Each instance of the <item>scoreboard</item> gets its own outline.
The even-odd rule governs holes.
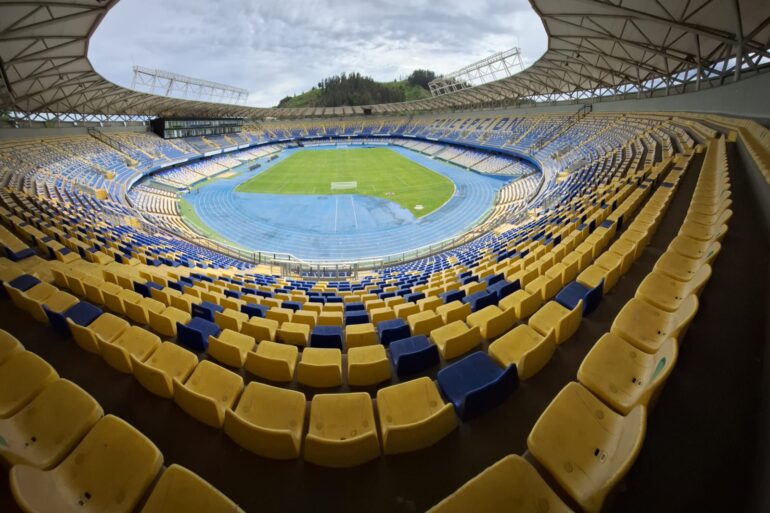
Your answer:
[[[235,118],[205,119],[197,118],[157,118],[150,121],[153,132],[165,139],[199,136],[205,136],[220,135],[241,132],[243,124],[243,119]]]

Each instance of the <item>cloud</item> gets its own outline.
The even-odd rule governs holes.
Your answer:
[[[545,51],[547,39],[540,20],[526,0],[412,0],[407,2],[390,0],[187,0],[122,0],[109,12],[91,40],[89,56],[96,70],[119,85],[131,86],[133,64],[155,68],[245,88],[250,91],[249,105],[275,106],[281,98],[308,90],[325,77],[343,72],[357,71],[383,81],[404,77],[417,68],[426,68],[441,73],[448,73],[493,53],[519,45],[526,64],[531,64]]]

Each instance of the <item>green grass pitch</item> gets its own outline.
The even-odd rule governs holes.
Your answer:
[[[387,148],[361,148],[354,149],[303,151],[295,153],[266,171],[243,183],[236,190],[240,192],[272,194],[303,194],[307,195],[332,194],[363,194],[378,197],[395,202],[408,209],[418,218],[428,214],[443,205],[454,193],[454,183],[444,176],[430,170]],[[331,190],[331,182],[357,182],[357,189]],[[422,205],[422,209],[416,209],[416,205]]]

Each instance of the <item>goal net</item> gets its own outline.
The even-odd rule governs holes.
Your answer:
[[[331,182],[331,190],[340,190],[357,189],[357,181],[350,181],[348,182]]]

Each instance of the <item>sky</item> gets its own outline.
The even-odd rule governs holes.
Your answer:
[[[107,15],[91,39],[89,57],[95,69],[106,78],[123,86],[131,86],[133,64],[244,88],[250,91],[248,105],[274,107],[283,97],[305,92],[327,76],[356,71],[380,81],[406,77],[416,68],[431,69],[439,74],[449,73],[499,51],[519,45],[526,67],[546,51],[547,38],[541,22],[527,0],[121,0]]]

